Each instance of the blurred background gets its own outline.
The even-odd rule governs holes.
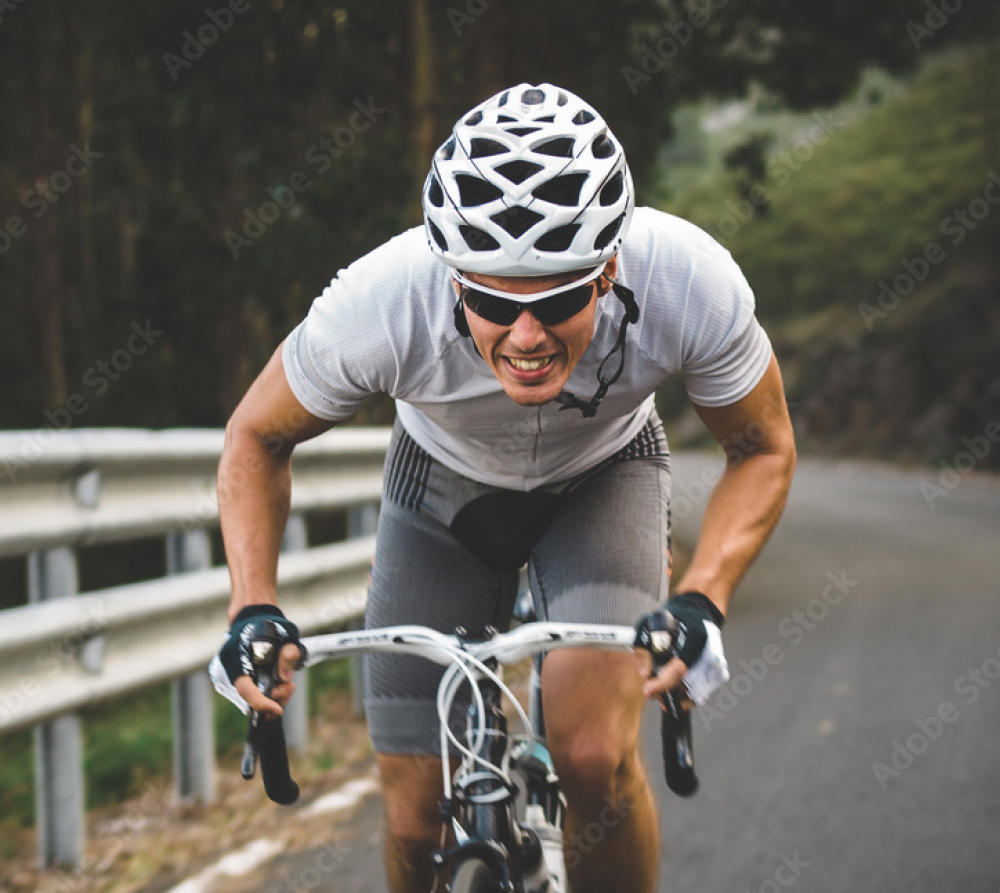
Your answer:
[[[690,0],[549,0],[384,0],[378,3],[253,0],[142,3],[5,0],[0,3],[0,371],[0,429],[37,431],[101,427],[220,427],[263,364],[339,268],[420,219],[419,195],[431,154],[460,114],[506,85],[547,80],[575,91],[601,110],[627,149],[640,201],[695,221],[727,246],[746,273],[781,362],[801,454],[866,457],[940,469],[1000,418],[1000,5],[959,0]],[[658,395],[673,447],[707,445],[678,384]],[[0,561],[0,607],[25,603],[22,566]],[[135,577],[81,556],[85,590]],[[392,403],[375,400],[356,420],[366,424],[390,422]],[[147,554],[131,548],[129,562],[162,565],[161,544]],[[979,458],[975,470],[1000,470],[1000,449]],[[22,777],[6,786],[29,803]]]

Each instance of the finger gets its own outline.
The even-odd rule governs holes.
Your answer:
[[[295,643],[289,642],[284,645],[279,653],[277,666],[278,672],[278,678],[284,682],[290,682],[294,675],[295,670],[301,658],[301,651]]]
[[[251,708],[259,713],[269,717],[280,717],[284,710],[279,703],[264,695],[257,687],[250,676],[241,676],[236,679],[234,685],[240,695],[244,698]]]
[[[668,662],[657,674],[649,677],[643,686],[643,695],[648,698],[657,698],[679,686],[688,670],[687,664],[675,657]]]

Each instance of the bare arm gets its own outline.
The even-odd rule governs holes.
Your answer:
[[[232,586],[229,621],[247,604],[276,603],[276,580],[278,557],[290,506],[291,483],[290,458],[296,445],[329,429],[333,424],[306,411],[292,393],[284,373],[280,346],[234,412],[226,428],[225,443],[219,467],[217,484],[221,525]]]
[[[785,401],[779,367],[773,355],[769,367],[756,387],[743,399],[724,407],[694,407],[707,427],[726,452],[726,466],[709,499],[696,548],[688,568],[677,584],[676,592],[697,591],[706,594],[726,615],[734,588],[760,551],[776,525],[784,508],[796,462],[794,437]],[[649,698],[674,688],[688,668],[676,657],[655,677],[648,678],[643,691]]]
[[[785,401],[779,367],[773,355],[769,367],[756,387],[740,401],[725,407],[694,407],[726,454],[726,467],[708,502],[695,552],[687,570],[677,585],[677,591],[694,590],[704,593],[726,614],[734,588],[764,545],[777,523],[784,508],[796,462],[794,437]]]

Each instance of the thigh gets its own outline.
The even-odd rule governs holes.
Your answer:
[[[436,519],[389,501],[382,504],[365,621],[367,628],[404,624],[425,625],[448,634],[460,625],[471,631],[490,625],[506,630],[517,589],[517,573],[496,571],[484,565]],[[368,658],[365,676],[365,705],[374,746],[379,753],[416,754],[439,754],[436,692],[443,670],[437,665],[416,656],[379,655]],[[456,705],[453,725],[459,729],[465,727],[460,705]]]
[[[530,564],[531,588],[539,618],[555,621],[629,625],[667,598],[669,583],[669,515],[670,475],[667,457],[622,461],[604,467],[577,484],[566,497],[560,510],[532,552]]]

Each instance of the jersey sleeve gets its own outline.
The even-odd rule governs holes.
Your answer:
[[[723,406],[731,404],[746,396],[762,378],[771,360],[772,350],[768,336],[754,315],[755,302],[752,290],[732,256],[720,246],[717,250],[703,253],[699,258],[690,281],[682,335],[682,372],[689,397],[693,403],[705,406]]]
[[[404,249],[393,239],[339,272],[314,302],[307,316],[290,334],[284,344],[282,358],[285,374],[293,394],[308,411],[323,419],[341,421],[351,416],[369,396],[381,392],[393,394],[399,383],[403,367],[401,345],[413,343],[415,321],[411,302],[406,300],[410,286],[410,269]]]

